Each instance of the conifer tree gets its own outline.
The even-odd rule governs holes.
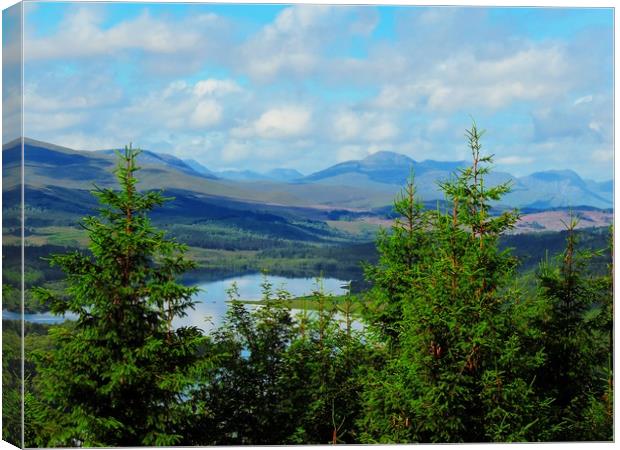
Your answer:
[[[38,360],[35,401],[30,405],[36,416],[31,426],[37,429],[37,446],[111,446],[170,445],[182,443],[182,435],[191,415],[191,405],[186,401],[201,367],[198,350],[205,340],[196,327],[174,327],[174,319],[185,315],[188,309],[193,307],[197,288],[180,285],[175,278],[195,265],[184,256],[186,247],[166,237],[150,223],[148,213],[166,201],[160,192],[137,192],[136,159],[140,152],[130,146],[118,154],[121,163],[115,171],[121,190],[97,188],[93,193],[100,201],[99,217],[88,216],[82,221],[90,239],[89,252],[76,251],[52,256],[51,263],[65,271],[68,287],[65,295],[57,296],[44,289],[37,289],[39,300],[49,303],[55,314],[73,313],[78,317],[73,327],[54,327],[50,332],[55,347],[50,353],[41,353]]]
[[[397,366],[401,351],[401,340],[403,336],[403,309],[414,293],[412,288],[420,274],[420,270],[428,260],[427,254],[432,230],[429,221],[429,216],[416,196],[413,171],[403,189],[395,199],[393,209],[397,216],[389,232],[381,229],[377,238],[378,264],[374,266],[368,264],[364,266],[366,279],[372,283],[372,287],[362,304],[367,336],[370,340],[368,365],[364,377],[364,391],[362,396],[365,410],[358,422],[362,441],[387,443],[400,442],[414,442],[409,428],[401,430],[393,425],[404,416],[400,413],[403,403],[403,395],[407,391],[401,384],[400,372]]]
[[[344,316],[344,328],[339,322],[336,315],[340,309],[332,296],[324,292],[320,278],[317,282],[317,289],[313,292],[312,300],[318,309],[309,316],[301,313],[296,324],[297,333],[287,352],[287,378],[293,404],[292,420],[296,425],[294,433],[287,439],[287,443],[298,444],[356,443],[355,420],[360,411],[359,393],[361,386],[359,371],[365,364],[367,352],[358,332],[353,329],[351,313],[352,303],[351,295],[348,291],[341,305]]]
[[[613,331],[613,284],[611,263],[607,275],[597,276],[589,272],[588,262],[599,253],[580,248],[576,228],[579,220],[572,215],[566,226],[566,248],[556,261],[544,261],[538,273],[540,292],[545,308],[540,327],[543,331],[542,344],[545,348],[546,358],[545,364],[540,368],[537,383],[538,388],[554,396],[552,416],[555,425],[553,440],[611,440],[613,436],[613,375],[612,371]]]
[[[514,225],[518,217],[516,212],[508,211],[496,216],[490,215],[491,202],[499,200],[510,188],[508,183],[488,187],[484,183],[492,158],[481,154],[480,133],[475,124],[466,132],[472,155],[472,165],[459,171],[455,177],[440,184],[450,209],[425,212],[428,233],[424,252],[418,255],[404,289],[399,335],[400,348],[370,380],[365,395],[366,413],[359,425],[365,430],[364,440],[371,442],[460,442],[526,440],[537,424],[535,416],[546,403],[536,398],[532,388],[533,370],[540,362],[541,355],[520,353],[522,342],[514,309],[519,297],[518,292],[510,288],[510,281],[514,273],[515,261],[508,252],[497,249],[499,236]],[[402,266],[397,258],[393,267]]]
[[[428,215],[424,213],[422,204],[416,196],[413,170],[403,189],[394,201],[393,209],[397,216],[389,233],[381,228],[377,240],[377,248],[379,255],[378,265],[365,265],[365,276],[374,285],[366,306],[366,313],[370,330],[392,346],[398,346],[398,339],[403,312],[403,305],[410,293],[410,287],[414,280],[428,245],[431,231],[428,226]]]

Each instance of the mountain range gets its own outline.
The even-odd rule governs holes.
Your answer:
[[[419,162],[401,154],[383,151],[371,155],[360,161],[349,161],[338,164],[298,180],[304,182],[326,183],[334,185],[358,185],[385,184],[402,186],[412,172],[415,176],[416,185],[419,195],[425,200],[434,200],[442,197],[436,181],[447,179],[456,171],[467,166],[466,161],[440,161],[428,160]],[[486,178],[487,185],[491,186],[509,181],[513,190],[502,199],[502,206],[536,209],[544,209],[560,207],[590,206],[598,208],[611,208],[613,204],[613,180],[598,182],[591,180],[584,180],[573,170],[551,170],[536,172],[523,177],[517,177],[505,172],[493,171]]]
[[[437,182],[449,178],[458,169],[466,166],[466,161],[416,161],[402,154],[384,151],[375,153],[363,159],[343,162],[306,176],[294,169],[277,169],[264,173],[249,171],[213,171],[194,160],[183,160],[174,156],[152,151],[143,151],[138,161],[143,168],[139,175],[142,188],[172,190],[229,203],[266,205],[271,208],[286,207],[324,211],[334,210],[367,211],[388,207],[408,176],[413,172],[419,196],[427,202],[442,199]],[[511,180],[513,190],[496,206],[543,210],[561,207],[590,207],[608,209],[613,207],[613,181],[584,180],[573,170],[552,170],[535,172],[527,176],[517,177],[505,172],[492,171],[487,180],[488,186]],[[42,190],[57,188],[73,190],[91,190],[93,183],[102,186],[114,185],[113,170],[116,164],[114,150],[80,151],[25,138],[25,177],[27,188]],[[11,177],[11,168],[17,168],[20,160],[20,147],[18,141],[3,146],[4,190],[14,187],[18,180]]]

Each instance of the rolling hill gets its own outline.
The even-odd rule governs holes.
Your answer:
[[[362,160],[344,162],[304,177],[299,172],[288,169],[277,169],[263,176],[270,179],[233,180],[222,177],[220,173],[208,169],[198,163],[151,151],[144,151],[139,160],[142,169],[139,174],[141,189],[160,189],[190,198],[196,198],[207,204],[225,205],[239,210],[270,211],[279,210],[278,214],[299,214],[306,218],[321,218],[331,211],[343,210],[353,214],[389,209],[393,199],[413,169],[419,194],[427,203],[442,199],[436,182],[448,178],[466,163],[462,161],[416,161],[404,155],[390,152],[378,152]],[[30,139],[25,139],[25,174],[28,203],[36,198],[47,198],[65,192],[62,196],[70,204],[72,196],[65,193],[76,190],[75,199],[81,198],[96,185],[106,187],[115,185],[113,171],[117,163],[112,150],[92,151],[79,151]],[[561,207],[591,207],[607,209],[613,207],[613,183],[584,180],[572,170],[553,170],[533,173],[524,177],[515,177],[503,172],[493,172],[487,180],[489,185],[511,180],[513,189],[497,207],[516,207],[526,209],[542,210]],[[18,186],[19,177],[15,176],[19,168],[21,149],[18,142],[3,146],[3,155],[5,196]]]

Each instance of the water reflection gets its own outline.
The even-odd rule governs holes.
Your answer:
[[[41,313],[28,313],[24,314],[24,320],[28,322],[32,322],[36,323],[47,324],[61,323],[66,320],[73,320],[77,317],[74,314],[68,313],[64,316],[57,316],[50,312],[43,312]],[[2,310],[2,320],[21,320],[21,313],[17,312]]]
[[[258,273],[228,278],[198,285],[202,291],[195,298],[201,302],[195,306],[195,311],[188,311],[188,316],[174,320],[175,327],[192,325],[208,331],[219,326],[222,322],[228,306],[226,290],[236,281],[241,300],[259,300],[262,295],[262,289],[263,275]],[[298,297],[310,294],[317,289],[315,278],[289,278],[278,276],[269,276],[268,280],[273,286],[273,292],[281,288],[287,291],[294,297]],[[343,281],[333,278],[323,278],[321,281],[325,294],[340,295],[344,293]]]

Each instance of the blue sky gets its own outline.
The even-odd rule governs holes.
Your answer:
[[[36,2],[25,5],[25,135],[80,150],[119,147],[130,141],[141,147],[194,159],[213,169],[242,169],[265,170],[275,167],[292,167],[307,173],[345,160],[362,158],[379,150],[397,151],[417,159],[455,160],[468,158],[463,135],[473,117],[487,132],[484,143],[487,151],[495,154],[497,168],[518,175],[549,169],[573,169],[588,179],[610,179],[613,171],[613,13],[611,9],[581,8],[501,8],[275,5],[125,4]]]

